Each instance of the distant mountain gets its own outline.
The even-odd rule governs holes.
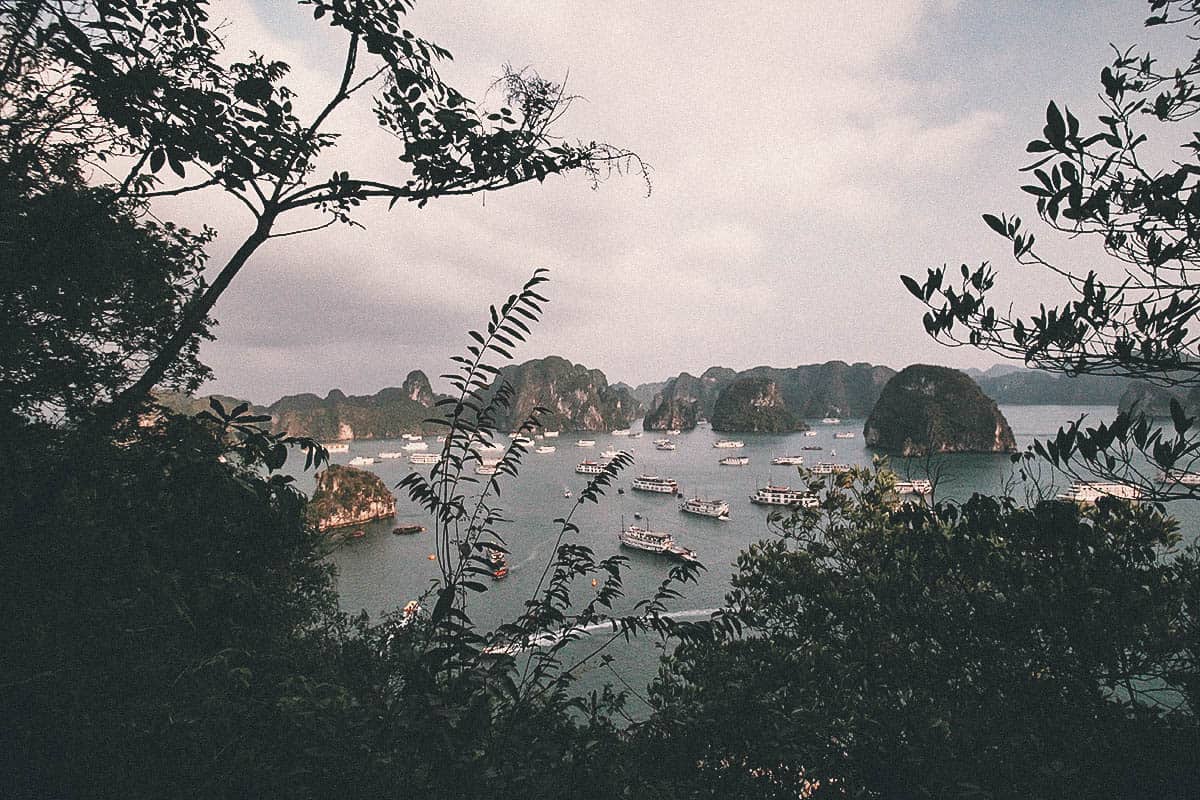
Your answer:
[[[1059,404],[1066,405],[1116,405],[1129,387],[1131,381],[1122,378],[1091,375],[1070,376],[1031,369],[1016,369],[996,374],[986,374],[976,379],[981,389],[998,403],[1017,405]]]
[[[643,422],[643,428],[647,430],[689,430],[694,428],[700,418],[711,418],[719,392],[733,381],[739,374],[728,367],[709,367],[699,378],[685,372],[665,382],[662,387],[654,396]]]
[[[741,377],[721,391],[714,408],[711,423],[713,431],[730,432],[759,432],[780,433],[807,429],[807,425],[789,409],[778,384],[770,378],[758,377]]]
[[[656,382],[639,384],[638,386],[630,389],[634,397],[644,408],[649,408],[653,402],[655,395],[663,389],[666,384],[665,380]],[[618,386],[624,386],[624,384],[618,384]]]
[[[887,383],[864,425],[864,440],[869,447],[906,456],[921,456],[930,453],[978,452],[1015,452],[1016,444],[1010,427],[994,400],[986,396],[975,381],[963,372],[945,367],[917,364],[905,368]]]
[[[273,429],[296,435],[305,435],[324,440],[395,438],[406,432],[434,432],[437,428],[423,421],[434,415],[432,406],[436,399],[424,372],[412,371],[400,387],[390,387],[368,396],[347,396],[340,390],[332,389],[324,399],[309,393],[283,397],[264,410],[273,417]]]
[[[590,369],[557,356],[551,356],[501,368],[496,381],[505,381],[513,387],[512,407],[497,420],[497,429],[504,431],[514,429],[538,406],[548,409],[540,418],[544,428],[572,431],[599,431],[626,428],[641,415],[643,408],[627,386],[610,386],[604,373],[597,369]]]

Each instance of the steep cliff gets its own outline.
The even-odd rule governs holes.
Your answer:
[[[1010,427],[994,401],[987,397],[973,380],[963,372],[944,367],[925,365],[911,365],[895,375],[884,388],[864,427],[866,445],[880,450],[907,456],[919,456],[931,453],[975,452],[1014,452],[1016,444]]]
[[[275,429],[295,435],[306,435],[325,440],[385,438],[397,438],[403,433],[427,430],[423,420],[433,415],[431,407],[435,399],[426,376],[420,371],[410,372],[402,387],[390,387],[368,396],[348,396],[335,388],[323,399],[312,393],[283,397],[267,408],[265,413],[272,415]]]
[[[548,409],[550,413],[539,416],[544,428],[572,431],[599,431],[625,428],[641,414],[642,408],[626,387],[611,387],[602,371],[574,364],[556,355],[502,368],[493,386],[506,381],[513,389],[512,405],[497,420],[497,429],[506,430],[516,427],[538,406]]]
[[[306,508],[306,513],[310,522],[320,530],[339,528],[394,516],[396,499],[382,479],[370,472],[347,466],[331,464],[327,469],[317,474],[315,490]]]
[[[652,404],[643,421],[643,427],[647,430],[689,430],[694,428],[700,418],[711,418],[719,393],[739,375],[732,369],[721,367],[710,367],[698,378],[685,372],[667,381],[655,395]]]
[[[863,417],[873,408],[883,388],[896,373],[888,367],[859,362],[852,365],[842,361],[832,361],[819,364],[805,365],[789,368],[757,367],[740,373],[738,377],[765,378],[777,382],[788,409],[800,418],[817,419],[829,416],[842,417]]]
[[[779,386],[771,379],[747,377],[739,379],[724,389],[716,402],[711,422],[713,431],[760,432],[778,433],[807,429],[805,423],[788,409]]]

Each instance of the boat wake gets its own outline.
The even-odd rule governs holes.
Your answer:
[[[498,643],[485,648],[483,652],[490,655],[514,655],[530,649],[552,647],[567,637],[587,636],[604,631],[615,632],[614,622],[609,621],[544,633],[531,637],[525,644],[511,643]],[[703,608],[664,613],[660,617],[676,621],[684,621],[708,618],[720,609],[714,608]]]

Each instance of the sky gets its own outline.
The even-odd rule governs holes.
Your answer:
[[[901,367],[918,362],[987,367],[996,356],[936,344],[923,333],[920,305],[903,290],[898,277],[945,264],[992,262],[1001,270],[1000,294],[1022,308],[1063,296],[1063,287],[1006,259],[1006,244],[979,220],[985,211],[1035,216],[1018,169],[1030,161],[1023,147],[1040,132],[1048,99],[1066,102],[1082,120],[1100,114],[1098,73],[1113,55],[1109,43],[1170,49],[1181,39],[1179,30],[1142,29],[1146,5],[1137,1],[1064,3],[883,0],[871,3],[786,2],[708,3],[417,2],[407,26],[455,54],[439,71],[464,94],[496,107],[501,101],[489,88],[505,64],[533,68],[581,96],[557,128],[564,138],[605,141],[636,151],[652,168],[652,190],[637,176],[614,176],[593,188],[583,176],[565,176],[480,197],[442,199],[425,206],[370,206],[357,216],[364,229],[339,227],[268,242],[246,266],[216,306],[217,336],[200,354],[216,375],[204,389],[266,402],[297,392],[373,393],[419,368],[435,378],[466,345],[466,330],[485,324],[488,304],[502,301],[538,267],[550,270],[547,312],[517,360],[555,354],[604,371],[610,382],[642,383],[713,367],[791,366],[837,359]],[[298,110],[310,113],[335,88],[344,40],[302,8],[281,0],[213,0],[231,59],[252,50],[290,63]],[[379,132],[365,103],[330,120],[342,137],[319,170],[399,175],[395,141]],[[163,202],[160,213],[195,227],[207,223],[219,231],[210,264],[218,269],[252,226],[244,209],[218,193]],[[1085,245],[1042,235],[1050,254],[1085,267],[1095,256]]]

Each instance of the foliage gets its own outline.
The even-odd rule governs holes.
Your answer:
[[[1194,751],[1200,732],[1193,710],[1197,701],[1197,571],[1200,555],[1194,546],[1179,552],[1176,524],[1153,507],[1108,503],[1087,511],[1060,502],[1019,509],[1009,500],[976,496],[963,505],[897,505],[887,471],[858,470],[837,478],[817,509],[799,511],[784,523],[782,537],[756,543],[740,556],[726,612],[747,628],[744,637],[721,632],[683,644],[663,666],[652,692],[657,714],[639,739],[666,795],[784,797],[1191,797],[1200,787]]]
[[[1196,327],[1200,296],[1193,276],[1200,250],[1200,137],[1179,131],[1200,109],[1200,53],[1176,69],[1165,68],[1149,54],[1138,55],[1132,49],[1120,51],[1100,75],[1104,111],[1089,129],[1068,109],[1050,102],[1041,136],[1026,146],[1036,160],[1024,169],[1033,177],[1022,189],[1035,198],[1038,217],[1051,231],[1097,240],[1112,263],[1084,274],[1042,255],[1033,232],[1017,216],[985,214],[983,220],[993,231],[1010,241],[1015,263],[1047,270],[1063,279],[1069,291],[1068,299],[1027,316],[995,307],[989,299],[1000,276],[987,262],[974,269],[962,264],[957,277],[945,267],[929,270],[923,281],[904,275],[904,286],[929,308],[923,322],[930,335],[952,345],[967,345],[1023,360],[1029,365],[1064,373],[1126,376],[1184,389],[1200,386],[1200,355]],[[1050,455],[1058,466],[1125,481],[1143,477],[1119,456],[1110,462],[1110,447],[1136,454],[1162,471],[1189,470],[1200,460],[1200,441],[1176,403],[1172,430],[1158,429],[1136,414],[1122,413],[1110,426],[1090,427],[1078,419],[1062,430]],[[1200,4],[1192,0],[1151,0],[1147,26],[1200,24]],[[1157,167],[1146,130],[1185,140],[1168,163]],[[1167,478],[1165,482],[1146,480],[1143,487],[1163,500],[1197,496],[1196,489]]]

